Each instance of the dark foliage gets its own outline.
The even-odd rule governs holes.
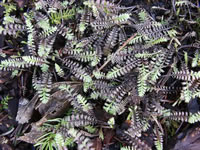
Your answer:
[[[198,103],[200,96],[200,55],[199,51],[200,45],[199,38],[200,26],[198,2],[193,2],[188,0],[160,1],[129,1],[86,0],[74,1],[46,0],[32,1],[19,0],[10,3],[6,1],[0,3],[2,10],[0,29],[1,38],[0,49],[1,60],[0,65],[1,108],[2,113],[8,114],[8,102],[12,99],[19,99],[15,122],[11,129],[1,135],[3,137],[12,137],[11,142],[23,141],[34,144],[38,149],[63,149],[94,150],[107,149],[111,143],[122,150],[149,150],[153,149],[162,150],[169,142],[169,138],[180,132],[181,124],[185,127],[200,121],[200,113]],[[10,92],[5,92],[7,85],[17,82],[18,92],[11,97]],[[191,105],[194,99],[197,106]],[[192,107],[196,111],[191,111]]]

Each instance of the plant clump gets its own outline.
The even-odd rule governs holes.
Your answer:
[[[199,12],[199,7],[197,3],[188,0],[162,1],[163,6],[154,1],[148,3],[136,2],[128,6],[119,1],[97,0],[52,0],[22,1],[24,5],[17,1],[12,2],[2,1],[0,5],[3,9],[2,22],[0,26],[0,33],[4,38],[5,45],[1,48],[0,75],[9,74],[8,80],[0,84],[5,87],[9,80],[19,82],[19,94],[18,111],[16,115],[17,126],[21,126],[20,135],[13,135],[16,141],[24,141],[32,144],[39,149],[58,149],[99,150],[106,150],[113,143],[119,146],[114,149],[129,150],[163,150],[171,137],[175,135],[175,131],[183,121],[186,125],[193,124],[200,121],[200,112],[198,107],[195,111],[189,107],[193,103],[198,103],[200,96],[200,46],[199,35],[200,31]],[[10,100],[8,96],[1,100],[2,105]]]

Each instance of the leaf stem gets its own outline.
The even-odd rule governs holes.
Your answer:
[[[114,53],[116,53],[122,50],[133,38],[136,38],[134,37],[138,34],[136,33],[134,34],[124,42],[124,44]],[[102,70],[111,60],[111,58],[107,58],[109,59],[97,70],[98,72]]]

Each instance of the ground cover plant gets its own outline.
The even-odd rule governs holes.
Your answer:
[[[158,1],[142,0],[138,1],[124,0],[117,1],[95,0],[19,0],[9,1],[3,0],[0,4],[0,17],[1,21],[0,28],[0,94],[1,98],[0,119],[1,142],[2,146],[12,149],[30,149],[51,150],[55,149],[62,150],[72,149],[83,150],[147,150],[180,149],[193,147],[199,136],[199,128],[195,126],[200,120],[199,100],[200,96],[200,43],[199,39],[200,33],[200,16],[199,1],[181,0],[164,0]],[[176,138],[177,142],[173,143],[175,136],[185,130],[189,129],[186,135]],[[188,140],[180,142],[183,137]]]

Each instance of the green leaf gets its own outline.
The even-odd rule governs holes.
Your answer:
[[[57,145],[60,146],[64,146],[65,144],[63,137],[60,133],[56,133],[55,138],[54,138]]]
[[[55,69],[57,73],[60,77],[63,77],[64,76],[64,72],[59,65],[55,63]]]
[[[80,32],[84,32],[86,28],[86,23],[82,22],[81,22],[79,26],[79,28]]]
[[[111,128],[114,128],[115,122],[115,120],[113,116],[112,119],[111,117],[108,121],[108,125],[109,124]]]
[[[49,68],[49,65],[45,64],[42,64],[41,67],[42,72],[44,73],[48,72]]]

